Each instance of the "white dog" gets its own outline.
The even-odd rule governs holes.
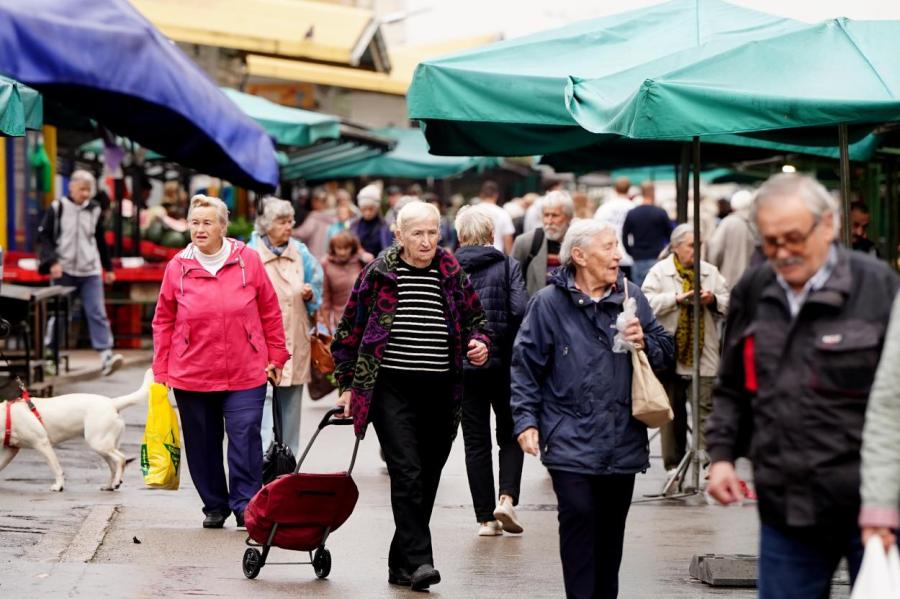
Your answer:
[[[82,435],[90,447],[104,458],[110,468],[110,481],[102,490],[115,490],[122,484],[126,457],[119,449],[120,438],[125,426],[119,412],[126,407],[147,399],[150,386],[154,380],[152,370],[147,370],[140,389],[128,395],[115,398],[89,393],[78,393],[46,398],[35,398],[31,399],[44,424],[42,424],[24,401],[13,402],[8,411],[4,403],[0,403],[0,435],[5,436],[9,429],[9,446],[0,446],[0,471],[17,455],[20,448],[31,448],[41,452],[47,461],[55,477],[51,491],[62,491],[64,486],[64,473],[52,446]],[[10,425],[5,421],[10,413]]]

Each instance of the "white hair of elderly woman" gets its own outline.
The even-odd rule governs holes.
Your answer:
[[[96,184],[96,180],[93,174],[86,170],[80,169],[73,171],[70,177],[70,183],[81,182],[85,182],[90,184],[93,188]]]
[[[494,240],[493,221],[484,209],[477,206],[463,206],[457,214],[454,224],[458,237],[461,246],[492,245]]]
[[[215,209],[219,221],[223,228],[226,228],[228,224],[228,209],[225,203],[219,198],[200,194],[196,194],[191,198],[187,217],[190,221],[193,211],[197,208],[211,207]]]
[[[255,223],[255,230],[260,236],[265,236],[277,220],[288,217],[294,219],[295,212],[291,202],[272,196],[263,199],[263,212],[257,216]]]
[[[432,219],[439,225],[441,217],[437,208],[431,204],[418,200],[413,200],[408,203],[399,210],[396,220],[396,228],[401,231],[408,229],[411,223]]]
[[[574,262],[572,258],[572,253],[575,248],[584,248],[597,236],[604,233],[610,233],[616,237],[616,229],[608,223],[599,221],[592,219],[575,219],[568,229],[562,242],[559,254],[560,263],[565,266],[571,266]]]

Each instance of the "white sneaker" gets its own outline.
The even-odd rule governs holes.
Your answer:
[[[109,376],[119,369],[124,364],[124,359],[122,355],[117,353],[108,355],[102,362],[102,376]]]
[[[504,531],[517,534],[522,533],[524,529],[518,520],[511,501],[501,501],[497,506],[493,514],[495,518],[499,521],[502,526]]]
[[[481,523],[480,527],[477,534],[482,537],[495,536],[499,536],[503,534],[503,528],[499,521],[495,520]]]

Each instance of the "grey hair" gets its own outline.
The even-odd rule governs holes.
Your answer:
[[[70,177],[70,183],[83,182],[89,183],[93,188],[96,184],[96,179],[93,174],[86,170],[79,169],[74,171],[73,171]]]
[[[396,221],[396,230],[401,231],[408,227],[411,222],[429,219],[434,219],[436,223],[440,223],[441,217],[440,213],[434,205],[418,200],[413,200],[403,206],[397,214]]]
[[[566,215],[570,218],[574,216],[574,203],[570,194],[565,191],[557,190],[559,191],[551,191],[544,196],[541,206],[542,211],[547,208],[561,207]]]
[[[574,263],[572,257],[573,250],[576,248],[582,248],[589,244],[593,238],[605,232],[609,232],[615,237],[617,233],[616,228],[608,223],[599,221],[592,219],[575,219],[568,229],[562,242],[559,254],[560,263],[564,266],[570,266]]]
[[[814,178],[807,175],[795,173],[780,173],[769,178],[758,190],[750,209],[750,221],[756,224],[758,212],[761,206],[772,201],[792,197],[800,198],[816,220],[820,220],[824,215],[830,213],[834,220],[836,237],[840,230],[840,211],[835,201],[823,185]]]
[[[491,218],[484,209],[480,209],[477,204],[476,206],[464,206],[458,212],[454,222],[454,225],[458,235],[459,242],[461,246],[471,246],[492,244],[494,239],[493,222]]]
[[[687,235],[693,235],[694,231],[693,223],[682,223],[675,227],[670,236],[670,248],[673,247],[678,246]]]
[[[219,221],[223,228],[228,227],[228,209],[225,203],[218,197],[207,196],[202,194],[196,194],[191,198],[187,217],[190,221],[192,212],[197,208],[206,207],[211,207],[215,209]]]
[[[266,236],[277,220],[287,217],[294,218],[295,212],[291,202],[275,197],[271,196],[263,199],[263,212],[257,216],[255,223],[255,230],[261,236]]]

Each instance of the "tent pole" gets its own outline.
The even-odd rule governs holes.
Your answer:
[[[842,203],[842,227],[841,231],[844,244],[848,249],[852,247],[852,241],[850,225],[850,172],[849,149],[849,140],[848,127],[846,123],[843,123],[838,126],[838,132],[840,151],[840,187]]]
[[[703,316],[701,310],[701,279],[700,275],[701,257],[700,210],[700,172],[701,168],[700,153],[700,136],[694,136],[692,141],[693,159],[693,221],[694,243],[693,292],[692,353],[693,361],[691,391],[692,425],[692,487],[699,492],[700,486],[700,423],[699,404],[700,372],[700,320]]]
[[[678,170],[678,177],[676,185],[676,220],[679,224],[687,222],[688,214],[688,197],[690,170],[691,146],[685,142],[682,147],[680,166]]]

